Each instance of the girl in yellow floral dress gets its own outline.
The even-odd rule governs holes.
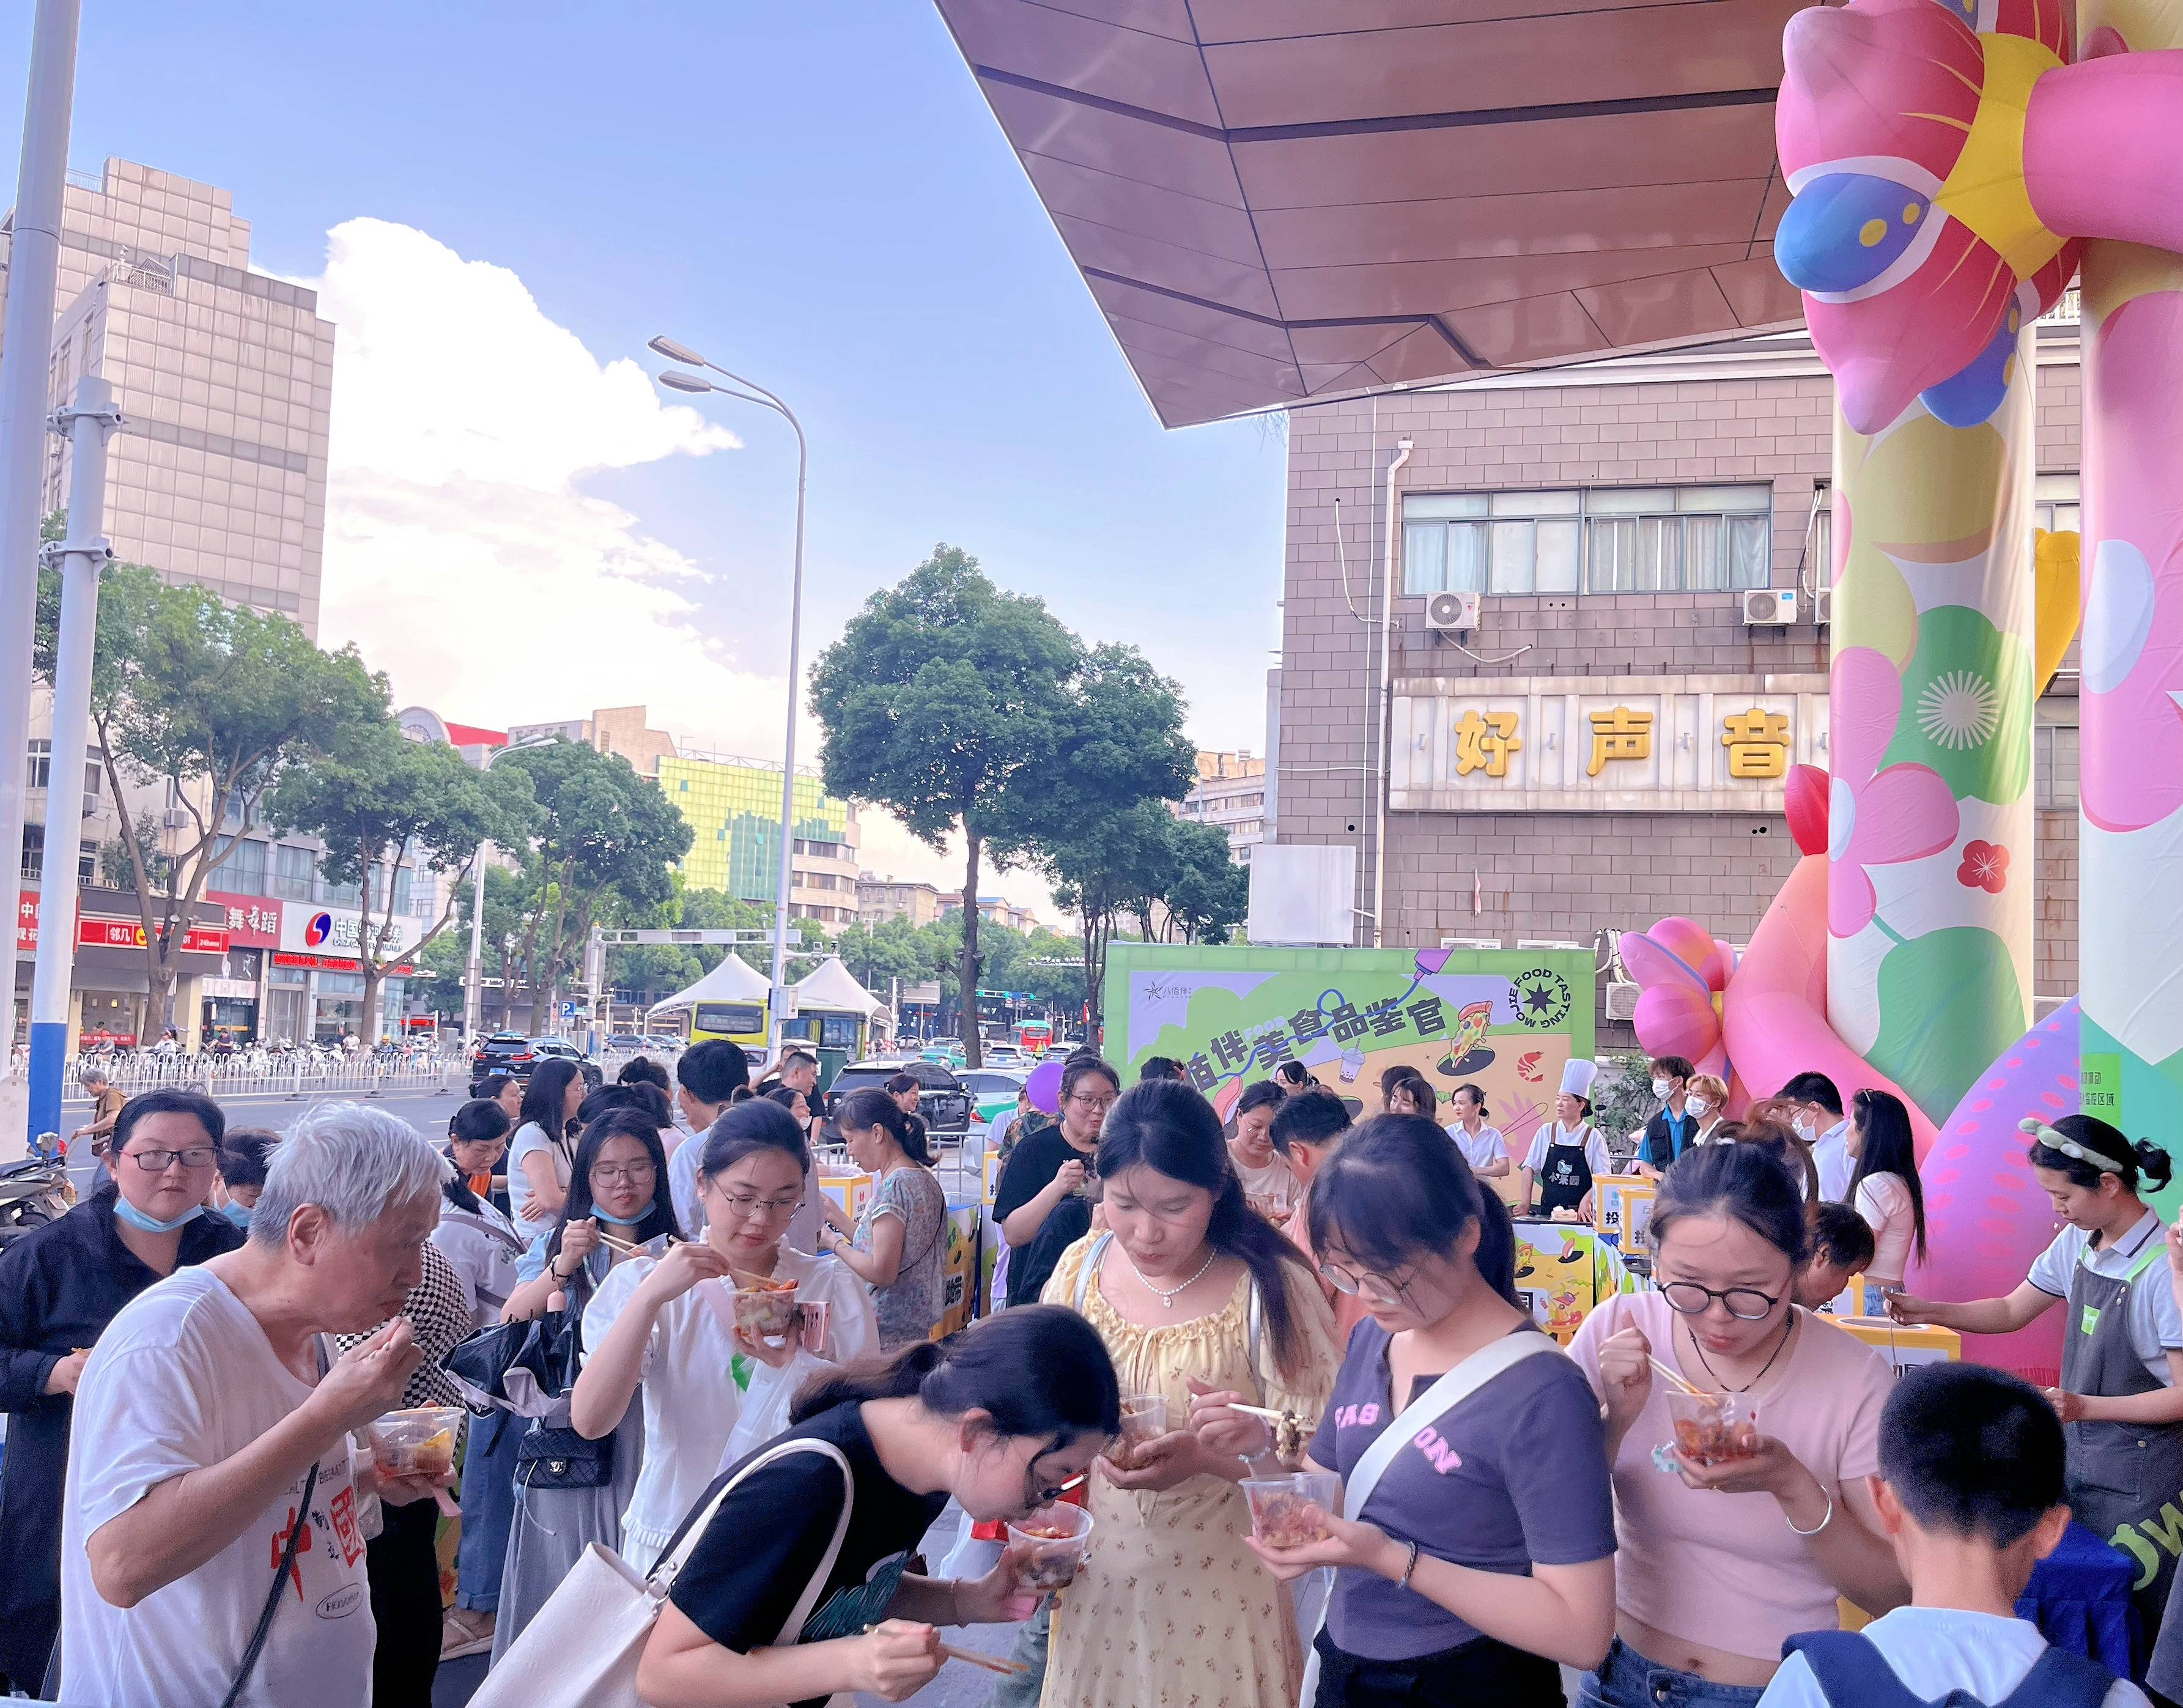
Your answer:
[[[1088,1561],[1054,1609],[1042,1708],[1293,1708],[1302,1683],[1303,1652],[1288,1594],[1246,1546],[1251,1517],[1239,1481],[1251,1472],[1244,1460],[1213,1455],[1186,1427],[1191,1388],[1236,1391],[1315,1422],[1325,1405],[1341,1356],[1330,1309],[1296,1248],[1247,1207],[1213,1106],[1185,1083],[1158,1080],[1134,1086],[1108,1113],[1097,1159],[1108,1228],[1069,1247],[1045,1288],[1045,1300],[1075,1306],[1102,1335],[1126,1394],[1165,1396],[1169,1430],[1136,1449],[1137,1469],[1097,1461],[1089,1502],[1095,1525]]]

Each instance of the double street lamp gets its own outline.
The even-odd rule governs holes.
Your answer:
[[[777,1059],[781,1050],[787,996],[788,940],[796,771],[796,745],[800,660],[800,633],[808,447],[800,422],[783,401],[764,388],[712,363],[688,347],[662,335],[650,339],[648,348],[679,365],[658,376],[661,386],[682,393],[715,392],[770,409],[786,420],[795,432],[799,450],[788,665],[787,705],[769,1029],[770,1052]],[[733,384],[720,384],[692,369],[708,370]]]

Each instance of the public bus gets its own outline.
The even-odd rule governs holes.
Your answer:
[[[723,1038],[743,1047],[755,1065],[764,1061],[770,1040],[769,1004],[764,1000],[697,1003],[692,1015],[690,1041],[692,1044],[715,1038]]]
[[[1018,1024],[1014,1029],[1015,1041],[1028,1059],[1037,1060],[1051,1046],[1053,1039],[1053,1027],[1050,1020],[1030,1021],[1027,1020]]]

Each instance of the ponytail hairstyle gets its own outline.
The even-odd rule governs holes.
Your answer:
[[[808,1180],[811,1166],[810,1151],[805,1135],[786,1108],[760,1095],[733,1104],[716,1120],[702,1140],[698,1173],[701,1179],[715,1179],[745,1158],[763,1149],[776,1149],[794,1157]]]
[[[1315,1249],[1339,1249],[1384,1276],[1429,1256],[1445,1257],[1474,1222],[1480,1228],[1474,1260],[1480,1276],[1500,1298],[1514,1305],[1514,1238],[1510,1213],[1497,1194],[1481,1188],[1460,1150],[1438,1126],[1424,1116],[1383,1115],[1369,1118],[1351,1134],[1314,1177],[1308,1200],[1309,1233]]]
[[[2029,1158],[2034,1167],[2063,1174],[2083,1189],[2097,1191],[2102,1175],[2114,1175],[2128,1192],[2140,1193],[2141,1178],[2157,1190],[2165,1187],[2173,1177],[2173,1164],[2165,1150],[2146,1141],[2131,1142],[2112,1125],[2097,1117],[2078,1114],[2066,1116],[2034,1132]],[[2057,1149],[2045,1135],[2050,1132],[2118,1166],[2104,1168]]]
[[[508,1137],[512,1124],[506,1111],[494,1097],[478,1097],[465,1102],[450,1118],[448,1128],[450,1141],[475,1143],[488,1143]]]
[[[1054,1451],[1086,1436],[1111,1437],[1120,1431],[1120,1390],[1108,1352],[1096,1330],[1076,1312],[1058,1305],[1034,1304],[982,1318],[944,1341],[914,1341],[888,1358],[863,1361],[818,1377],[798,1393],[788,1415],[792,1427],[835,1407],[887,1399],[914,1398],[930,1412],[951,1418],[978,1410],[989,1415],[989,1433],[1002,1438],[1040,1438]]]
[[[1314,1079],[1308,1068],[1300,1062],[1291,1060],[1278,1064],[1273,1071],[1275,1081],[1291,1091],[1302,1090],[1313,1086]]]
[[[1778,1132],[1691,1149],[1661,1178],[1651,1221],[1650,1237],[1656,1254],[1675,1222],[1686,1216],[1718,1216],[1736,1221],[1786,1255],[1795,1267],[1801,1267],[1809,1253],[1810,1226],[1791,1159],[1783,1155]],[[1791,1138],[1786,1143],[1809,1161],[1804,1147]]]
[[[1798,1136],[1780,1111],[1785,1106],[1777,1099],[1753,1106],[1743,1121],[1725,1122],[1716,1131],[1716,1139],[1758,1148],[1774,1158],[1793,1179],[1803,1183],[1803,1201],[1810,1205],[1822,1201],[1821,1188],[1813,1149]]]
[[[1466,1082],[1455,1088],[1451,1095],[1451,1103],[1454,1097],[1468,1093],[1475,1102],[1480,1117],[1483,1120],[1490,1118],[1490,1111],[1483,1088],[1475,1082]]]
[[[836,1106],[833,1117],[836,1128],[843,1133],[875,1127],[881,1128],[913,1162],[930,1169],[932,1160],[922,1122],[904,1114],[884,1089],[867,1086],[847,1093]]]
[[[1303,1327],[1291,1289],[1317,1283],[1302,1255],[1280,1232],[1250,1210],[1226,1149],[1221,1120],[1205,1097],[1181,1081],[1141,1081],[1122,1094],[1107,1116],[1094,1164],[1099,1178],[1110,1183],[1121,1171],[1141,1165],[1172,1179],[1209,1191],[1214,1200],[1206,1241],[1218,1253],[1239,1258],[1247,1265],[1258,1287],[1280,1370],[1293,1377],[1302,1372],[1306,1355]]]
[[[1907,1186],[1913,1210],[1915,1250],[1921,1263],[1926,1257],[1926,1221],[1913,1133],[1907,1110],[1900,1099],[1888,1092],[1868,1088],[1857,1090],[1851,1097],[1851,1119],[1862,1135],[1858,1164],[1846,1201],[1854,1207],[1859,1188],[1871,1175],[1893,1174]]]

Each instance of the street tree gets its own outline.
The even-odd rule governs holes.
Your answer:
[[[1118,810],[1086,816],[1066,838],[1047,843],[1041,860],[1057,903],[1076,915],[1081,974],[1088,1009],[1086,1039],[1096,1041],[1103,1019],[1103,989],[1108,946],[1126,918],[1142,915],[1146,897],[1161,886],[1171,849],[1168,839],[1169,815],[1160,800],[1142,798]]]
[[[315,764],[289,768],[268,803],[267,823],[277,835],[299,831],[324,839],[319,870],[332,882],[356,887],[359,893],[358,949],[367,1022],[379,1012],[380,992],[390,966],[410,957],[442,936],[453,924],[470,887],[467,881],[486,842],[519,847],[527,840],[537,815],[529,776],[518,770],[473,768],[450,746],[408,740],[391,721],[367,725]],[[414,937],[395,920],[396,871],[412,861],[416,869],[450,879],[445,905]]]
[[[688,823],[652,782],[639,776],[624,757],[601,754],[586,743],[558,741],[507,749],[493,768],[512,767],[526,775],[538,810],[522,868],[529,892],[519,952],[531,986],[533,1029],[543,1028],[564,976],[576,966],[593,926],[612,904],[658,905],[671,895],[669,866],[689,852],[693,834]]]
[[[1224,943],[1243,921],[1249,907],[1248,870],[1235,863],[1226,832],[1216,826],[1171,818],[1167,837],[1168,851],[1142,921],[1144,936],[1164,941],[1213,944]]]
[[[316,762],[371,726],[390,722],[386,678],[367,670],[353,647],[322,651],[292,619],[226,605],[203,587],[167,586],[143,566],[115,565],[103,577],[90,709],[100,763],[125,832],[120,845],[139,907],[149,996],[149,1028],[155,1033],[172,1026],[180,956],[202,897],[236,843],[264,823],[268,799],[289,771]],[[156,853],[136,830],[149,817],[158,826]]]
[[[953,832],[964,839],[964,928],[956,973],[961,988],[975,989],[982,966],[975,901],[985,861],[1003,868],[1029,853],[1037,803],[1069,714],[1069,687],[1085,660],[1081,644],[1038,600],[1000,591],[962,549],[943,544],[897,586],[876,593],[814,665],[809,703],[824,731],[821,751],[825,787],[833,794],[892,809],[919,838],[938,850]],[[960,1033],[969,1065],[981,1063],[974,1004],[963,1004]]]

